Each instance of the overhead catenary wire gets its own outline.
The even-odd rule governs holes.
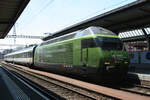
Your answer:
[[[86,16],[82,18],[76,20],[76,22],[75,20],[73,24],[78,23],[80,21],[82,21],[86,19],[90,18],[105,12],[109,10],[107,9],[111,10],[115,8],[113,7],[118,7],[119,5],[123,5],[122,4],[127,2],[131,0],[123,0],[115,4],[109,6],[101,9],[97,11]],[[70,26],[72,23],[69,23]],[[111,2],[112,0],[109,1]],[[137,0],[135,0],[135,1],[136,1]],[[101,12],[102,13],[100,13],[100,12]]]
[[[34,10],[36,12],[32,13],[32,15],[28,17],[30,18],[25,21],[23,22],[25,22],[24,26],[23,24],[21,28],[25,27],[25,26],[30,24],[28,23],[33,23],[31,22],[36,21],[34,20],[44,12],[42,11],[44,11],[56,0],[48,0],[48,2],[44,3],[45,4],[41,3],[41,5],[44,5],[38,9]],[[45,0],[43,1],[45,2]]]

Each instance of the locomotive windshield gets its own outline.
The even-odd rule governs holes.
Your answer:
[[[107,50],[123,50],[123,45],[122,41],[118,38],[102,37],[99,36],[98,39],[98,45],[102,48],[100,49]]]

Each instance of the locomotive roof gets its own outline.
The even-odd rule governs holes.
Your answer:
[[[38,45],[42,45],[49,42],[60,38],[63,37],[71,35],[74,35],[81,31],[82,30],[80,30],[67,34],[57,37],[49,39],[50,40],[45,41]]]
[[[115,34],[111,31],[102,27],[96,26],[91,26],[85,29],[86,31],[88,29],[91,34],[97,34],[110,35],[117,35]],[[84,31],[84,30],[83,29],[83,31]]]
[[[70,39],[82,37],[88,35],[100,34],[103,35],[109,35],[118,36],[111,31],[101,27],[97,26],[91,26],[85,29],[79,30],[78,31],[67,34],[57,37],[51,39],[43,42],[40,44],[39,43],[39,47],[41,45],[43,45],[56,42],[60,41],[69,40]]]

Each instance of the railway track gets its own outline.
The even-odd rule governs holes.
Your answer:
[[[69,84],[64,83],[66,82],[61,82],[57,80],[51,79],[48,77],[44,76],[40,74],[37,74],[23,70],[22,70],[19,68],[15,66],[14,66],[10,68],[6,67],[7,65],[5,67],[12,71],[16,73],[16,72],[20,75],[22,76],[20,77],[25,77],[30,80],[32,80],[36,83],[41,83],[37,85],[43,84],[42,85],[44,88],[49,90],[53,92],[66,99],[72,100],[76,99],[75,100],[102,100],[106,99],[111,100],[113,100],[117,98],[107,96],[102,94],[95,93],[90,91],[88,91],[84,89],[78,88],[80,87],[75,87]]]
[[[6,68],[5,67],[1,67],[5,73],[6,74],[9,76],[9,80],[11,80],[9,84],[11,84],[11,85],[8,86],[8,88],[10,88],[10,86],[12,90],[13,88],[13,91],[9,89],[11,93],[12,96],[14,100],[36,100],[34,99],[39,100],[50,100],[48,99],[55,100],[62,99],[62,100],[64,99],[60,97],[53,94],[48,94],[43,90],[36,87],[39,87],[32,84],[34,83],[30,83],[28,82],[23,78],[18,77],[18,75],[16,75],[10,71]],[[12,84],[13,84],[12,88],[11,86]]]
[[[14,66],[15,65],[9,64],[9,65],[5,63],[5,64],[3,63],[7,69],[14,71],[27,78],[37,83],[41,83],[44,88],[49,89],[53,87],[53,89],[54,90],[58,90],[58,91],[51,91],[66,99],[83,99],[83,98],[87,100],[95,99],[95,100],[111,99],[109,100],[116,99],[120,99],[135,100],[133,99],[140,100],[150,100],[150,99],[149,95],[145,95],[141,96],[141,94],[138,94],[138,95],[134,93],[125,92],[120,90],[112,89],[87,83],[74,80],[72,80],[68,81],[67,79],[65,80],[65,78],[61,78],[57,80],[57,78],[53,78],[56,76],[52,75],[51,74],[51,78],[49,77],[49,73],[44,72],[38,73],[41,71],[35,71],[31,69]],[[60,92],[62,89],[63,93],[61,92]],[[64,79],[64,80],[60,80],[60,79]],[[51,86],[53,86],[52,87],[48,87]],[[28,71],[31,70],[33,71]],[[52,85],[47,85],[50,84]],[[66,82],[67,81],[67,84]],[[74,96],[75,95],[77,96]]]
[[[130,77],[118,87],[115,87],[118,89],[130,92],[142,95],[149,96],[150,96],[150,81],[148,82],[149,81],[143,82],[143,80],[139,80],[133,77],[132,78]]]
[[[143,95],[146,94],[144,95],[150,96],[150,87],[143,86],[137,85],[136,84],[134,88],[136,88],[133,90],[138,91]]]
[[[126,83],[126,85],[124,86],[114,88],[117,89],[129,92],[141,95],[145,96],[149,96],[150,98],[150,87],[148,87],[140,85],[135,85],[134,83],[134,85],[130,83]]]

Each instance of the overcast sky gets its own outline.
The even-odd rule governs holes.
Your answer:
[[[43,36],[45,32],[46,34],[47,32],[51,33],[55,32],[82,21],[90,18],[108,11],[129,3],[134,1],[136,0],[30,0],[30,2],[24,11],[19,18],[16,23],[16,31],[17,35],[34,35]],[[16,39],[16,44],[31,44],[38,43],[42,42],[40,40],[30,39]],[[0,42],[0,44],[13,44],[13,39],[1,39]],[[11,47],[5,46],[0,46],[1,49],[9,48]],[[9,35],[13,33],[12,29],[9,33]]]

